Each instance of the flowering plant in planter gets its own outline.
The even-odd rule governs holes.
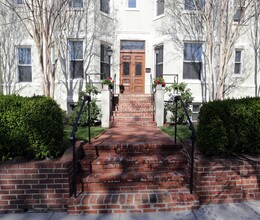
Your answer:
[[[163,88],[165,85],[165,81],[163,77],[161,76],[159,76],[155,78],[153,82],[153,86],[154,88],[159,84],[161,84]]]
[[[108,85],[109,88],[112,89],[114,85],[114,81],[110,76],[109,78],[102,80],[101,83],[103,85]]]

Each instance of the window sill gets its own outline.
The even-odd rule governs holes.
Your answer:
[[[137,8],[126,8],[125,11],[132,11],[135,12],[133,11],[138,12],[141,11]]]
[[[111,14],[107,14],[106,12],[100,11],[101,15],[104,15],[102,16],[106,17],[110,19],[114,19],[111,17]]]
[[[165,14],[162,14],[157,16],[152,20],[155,21],[159,20],[165,17]]]
[[[243,77],[242,73],[238,74],[233,73],[232,76],[234,78],[243,78]]]
[[[186,15],[193,14],[201,14],[204,12],[201,10],[183,10],[183,14],[188,14]]]
[[[204,83],[204,81],[197,79],[183,79],[184,82],[190,84],[199,84]]]

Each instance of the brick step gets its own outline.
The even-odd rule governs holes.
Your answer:
[[[150,122],[142,121],[144,122],[140,121],[132,122],[131,121],[127,122],[118,121],[114,121],[112,122],[111,123],[111,127],[120,127],[135,126],[141,126],[145,127],[150,126],[156,126],[156,123],[154,122]]]
[[[119,102],[118,106],[117,104],[117,109],[122,110],[126,109],[137,110],[148,110],[152,109],[153,105],[150,103],[141,102],[125,103]]]
[[[113,117],[114,121],[121,122],[128,122],[126,123],[131,122],[129,123],[134,122],[153,122],[153,117],[149,117],[133,116],[129,115],[128,117],[121,117],[115,116]]]
[[[152,155],[152,156],[156,155],[158,157],[164,157],[168,156],[173,155],[173,156],[182,155],[181,151],[183,147],[182,145],[178,144],[174,144],[170,145],[166,144],[151,144],[143,142],[141,143],[129,144],[127,143],[123,144],[119,143],[115,143],[106,145],[101,144],[99,145],[92,145],[87,144],[83,146],[84,153],[87,158],[91,157],[96,158],[97,156],[101,157],[103,154],[105,158],[112,157],[111,155],[115,156],[115,157],[119,156],[123,157],[138,156],[148,156]]]
[[[175,155],[163,156],[148,156],[118,157],[120,156],[112,157],[100,157],[96,159],[91,162],[89,160],[83,159],[81,162],[81,166],[84,171],[91,172],[89,171],[96,172],[110,172],[115,170],[129,172],[140,172],[163,171],[171,171],[185,168],[187,164],[183,156],[179,154],[179,155],[173,154]]]
[[[106,173],[92,173],[88,175],[82,179],[83,187],[85,192],[95,192],[112,191],[116,192],[118,191],[123,192],[128,192],[149,190],[168,189],[166,190],[172,189],[176,189],[185,186],[187,181],[185,175],[181,171],[161,172],[130,172],[114,171],[109,173],[105,172]]]
[[[122,94],[120,95],[119,96],[119,100],[123,101],[134,100],[142,100],[151,101],[152,99],[152,95],[147,95],[149,94],[145,95],[146,94],[140,95],[141,94],[137,95],[129,94],[128,95]]]
[[[154,112],[153,107],[149,107],[151,108],[115,108],[115,111],[113,112],[131,113],[129,114],[133,113],[135,114],[136,112],[136,115],[141,114],[139,115],[146,113],[152,113]]]
[[[112,213],[132,213],[155,212],[164,212],[192,210],[198,208],[199,208],[199,203],[198,198],[196,194],[189,194],[188,188],[184,188],[179,191],[173,191],[175,192],[160,190],[156,191],[152,191],[152,190],[140,193],[114,193],[110,192],[98,193],[84,193],[80,195],[76,198],[70,198],[68,204],[68,213],[73,214],[78,214],[82,213],[89,214]]]
[[[113,113],[113,117],[138,117],[153,118],[154,114],[153,111],[138,112],[134,111],[114,111]]]

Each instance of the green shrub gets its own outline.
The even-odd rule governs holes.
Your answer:
[[[187,88],[187,84],[182,82],[183,83],[173,83],[172,85],[165,88],[165,91],[170,93],[170,94],[174,92],[180,95],[187,109],[189,116],[191,116],[191,112],[189,108],[190,105],[194,99],[192,96],[192,94],[189,88]],[[177,114],[178,116],[177,121],[180,123],[185,122],[187,121],[187,117],[186,117],[182,106],[180,102],[178,102],[177,109]],[[172,112],[172,116],[170,119],[171,122],[175,122],[175,109],[176,107],[174,102],[170,102],[165,104],[165,109],[168,111]]]
[[[83,96],[86,95],[91,95],[90,110],[90,124],[92,125],[96,124],[95,123],[98,119],[100,115],[101,110],[97,104],[95,97],[99,92],[96,87],[90,84],[89,83],[86,87],[86,91],[79,94],[79,97],[78,102],[77,102],[75,107],[69,117],[70,117],[70,121],[72,126],[75,122],[81,107],[83,100]],[[83,127],[88,125],[88,106],[86,101],[79,123],[79,126],[83,126]]]
[[[208,156],[227,156],[236,153],[260,153],[260,98],[245,98],[237,100],[232,99],[221,101],[215,101],[204,104],[200,110],[199,119],[197,144],[201,152]]]
[[[0,160],[5,160],[12,159],[16,157],[21,157],[29,159],[43,159],[47,157],[54,158],[59,156],[65,151],[62,145],[63,137],[63,114],[61,109],[53,99],[39,96],[30,98],[26,98],[14,95],[6,96],[0,95],[0,149],[2,153]]]

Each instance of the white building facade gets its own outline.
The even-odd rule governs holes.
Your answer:
[[[79,92],[83,90],[88,82],[101,89],[101,80],[111,76],[115,81],[115,93],[120,94],[120,86],[124,88],[124,93],[137,94],[151,94],[153,90],[152,85],[153,79],[160,75],[166,80],[166,86],[176,82],[186,82],[194,97],[194,102],[191,108],[194,114],[194,121],[199,110],[199,106],[204,102],[210,100],[208,74],[208,68],[205,42],[209,43],[206,34],[190,36],[182,31],[183,27],[179,29],[180,33],[174,33],[174,29],[167,28],[175,23],[181,25],[173,17],[171,11],[175,7],[171,4],[172,0],[101,0],[97,1],[83,0],[73,0],[68,2],[66,10],[67,28],[56,30],[57,36],[53,41],[51,61],[55,68],[55,87],[54,98],[64,110],[69,110],[71,104],[77,101]],[[2,52],[1,62],[5,64],[0,73],[2,76],[1,89],[4,94],[14,93],[26,96],[42,95],[42,79],[40,75],[40,67],[36,44],[20,25],[11,27],[8,43],[2,34],[1,47],[8,51],[9,55],[4,57]],[[238,38],[234,42],[227,60],[228,66],[225,82],[230,88],[224,93],[224,98],[254,96],[259,93],[259,67],[257,67],[257,75],[254,70],[255,66],[254,51],[250,37],[252,28],[248,22]],[[204,9],[205,1],[181,0],[178,6],[183,17]],[[236,13],[233,17],[234,29],[238,23],[240,15]],[[24,1],[15,1],[18,7],[23,7]],[[219,59],[219,65],[215,63],[214,69],[218,69],[221,62]],[[111,54],[107,53],[112,49]],[[6,34],[6,29],[2,29]]]

